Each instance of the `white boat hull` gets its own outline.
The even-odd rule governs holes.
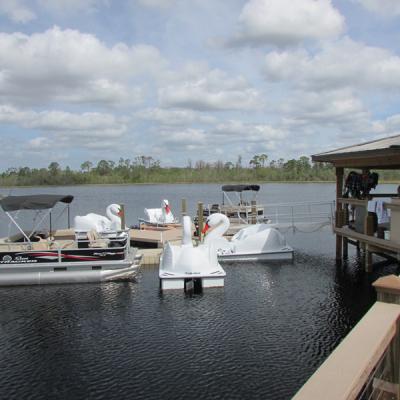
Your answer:
[[[91,263],[89,266],[87,262],[77,263],[45,263],[36,265],[16,264],[7,268],[0,268],[0,286],[39,285],[50,284],[82,283],[132,280],[136,275],[140,266],[141,255],[123,261],[110,263]]]
[[[294,253],[293,249],[289,249],[291,250],[286,250],[270,252],[262,253],[234,253],[230,254],[218,255],[218,260],[221,262],[254,262],[288,260],[293,260],[293,253]]]

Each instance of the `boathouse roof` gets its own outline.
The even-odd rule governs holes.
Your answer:
[[[335,167],[354,168],[396,169],[400,168],[400,135],[397,135],[376,140],[350,146],[341,148],[318,154],[312,156],[312,160],[316,162],[326,162],[334,164]]]

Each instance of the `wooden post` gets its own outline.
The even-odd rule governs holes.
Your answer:
[[[368,244],[366,244],[365,249],[364,257],[365,257],[364,261],[365,265],[365,271],[368,273],[372,272],[373,268],[373,262],[372,251],[370,251],[370,248]]]
[[[126,225],[125,212],[124,204],[120,204],[120,210],[121,210],[120,212],[121,216],[120,214],[121,220],[121,230],[122,230],[126,229]]]
[[[336,167],[336,227],[341,228],[343,223],[342,212],[342,204],[337,200],[342,197],[343,189],[343,179],[344,169],[341,167]],[[343,241],[342,236],[336,234],[336,260],[342,260],[342,255]]]
[[[203,203],[202,202],[198,202],[198,213],[197,211],[198,217],[198,237],[201,242],[202,236],[201,230],[202,232],[204,225],[203,207]]]
[[[365,256],[364,254],[365,260],[364,259],[365,265],[365,271],[368,272],[372,272],[373,266],[373,261],[372,252],[369,245],[367,243],[365,246]],[[367,214],[364,223],[364,234],[371,236],[375,235],[374,234],[374,217],[368,213]]]
[[[252,217],[251,222],[252,224],[256,224],[257,222],[257,205],[256,200],[252,200],[251,203],[251,209]]]
[[[343,237],[343,258],[346,259],[348,258],[348,248],[349,246],[347,237]],[[349,226],[349,212],[348,205],[345,205],[345,208],[343,212],[343,216],[344,220],[343,219],[343,224]]]
[[[182,198],[181,203],[181,213],[182,217],[186,216],[187,214],[187,200],[184,198]]]

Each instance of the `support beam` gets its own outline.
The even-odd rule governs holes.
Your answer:
[[[336,170],[336,227],[340,229],[343,225],[343,215],[342,217],[343,211],[342,205],[339,201],[339,198],[342,198],[343,192],[343,181],[344,169],[341,167],[337,167]],[[341,261],[342,257],[343,241],[342,236],[336,234],[336,259]]]

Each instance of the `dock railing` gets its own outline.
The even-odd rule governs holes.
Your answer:
[[[273,224],[282,229],[304,230],[306,232],[311,232],[319,229],[324,226],[333,226],[335,213],[335,201],[327,201],[321,202],[311,201],[309,202],[271,203],[267,204],[253,204],[247,206],[248,210],[245,217],[238,211],[235,219],[242,224],[251,224],[257,222],[264,222]],[[263,215],[257,215],[255,219],[254,216],[259,209],[264,209]],[[211,210],[213,206],[209,204],[206,209]]]
[[[399,385],[400,373],[400,277],[394,276],[380,278],[374,285],[378,293],[378,300],[332,353],[297,393],[292,400],[311,400],[315,399],[334,400],[378,400],[395,399],[400,400],[400,389]]]
[[[309,231],[313,229],[317,230],[324,226],[333,226],[334,219],[335,205],[334,200],[329,202],[302,202],[280,203],[262,205],[265,211],[263,215],[271,221],[269,222],[280,226],[300,230],[303,228]]]

